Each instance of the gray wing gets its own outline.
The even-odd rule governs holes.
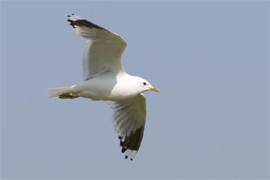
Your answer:
[[[105,73],[109,73],[116,74],[120,72],[124,71],[121,64],[121,57],[127,45],[124,39],[118,35],[107,30],[93,23],[79,17],[73,14],[68,20],[70,24],[81,37],[87,40],[84,50],[83,57],[83,72],[84,80],[87,80],[98,75]]]
[[[138,95],[128,100],[116,101],[107,101],[107,103],[111,106],[114,111],[114,116],[113,114],[112,121],[114,126],[119,136],[120,144],[122,148],[122,153],[125,153],[125,158],[131,157],[129,159],[133,160],[139,149],[143,136],[146,117],[146,102],[145,98],[142,93]]]

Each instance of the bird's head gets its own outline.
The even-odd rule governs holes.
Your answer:
[[[150,90],[158,92],[160,92],[160,90],[158,88],[154,87],[146,80],[142,78],[138,78],[137,81],[137,85],[141,91],[142,92],[148,91]]]

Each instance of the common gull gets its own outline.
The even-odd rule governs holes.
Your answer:
[[[72,99],[80,97],[87,98],[94,100],[102,100],[109,104],[114,111],[112,119],[113,124],[119,136],[120,144],[122,148],[121,152],[125,154],[125,159],[129,158],[133,160],[139,149],[143,136],[146,117],[146,101],[144,96],[142,93],[149,90],[159,92],[159,89],[155,88],[146,80],[140,77],[130,75],[126,73],[121,64],[121,57],[127,45],[124,39],[118,35],[110,31],[76,15],[73,14],[69,17],[68,21],[75,30],[77,34],[86,40],[83,56],[83,82],[69,87],[51,88],[48,89],[49,98],[58,97],[62,99]]]

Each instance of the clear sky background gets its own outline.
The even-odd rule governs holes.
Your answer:
[[[1,179],[81,179],[102,178],[129,179],[133,178],[222,179],[269,179],[269,1],[253,1],[134,1],[130,2],[118,1],[111,2],[105,1],[45,1],[41,2],[27,1],[1,1]],[[66,20],[66,16],[72,12],[120,35],[127,41],[128,45],[122,59],[126,71],[131,74],[143,77],[160,89],[161,93],[149,92],[145,93],[147,100],[147,122],[141,147],[134,161],[126,160],[120,150],[119,142],[111,121],[112,111],[108,105],[101,101],[97,102],[86,99],[62,100],[56,98],[51,100],[47,96],[47,88],[72,85],[82,81],[82,73],[81,60],[84,42],[74,31]]]

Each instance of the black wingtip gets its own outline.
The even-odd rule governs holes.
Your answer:
[[[125,155],[125,159],[129,158],[127,157],[129,156]]]
[[[70,19],[67,19],[67,20],[73,28],[75,28],[74,21]]]
[[[75,16],[74,15],[74,13],[70,14],[72,15],[67,15],[67,17]]]
[[[134,161],[132,160],[134,159],[130,158],[131,161]]]

